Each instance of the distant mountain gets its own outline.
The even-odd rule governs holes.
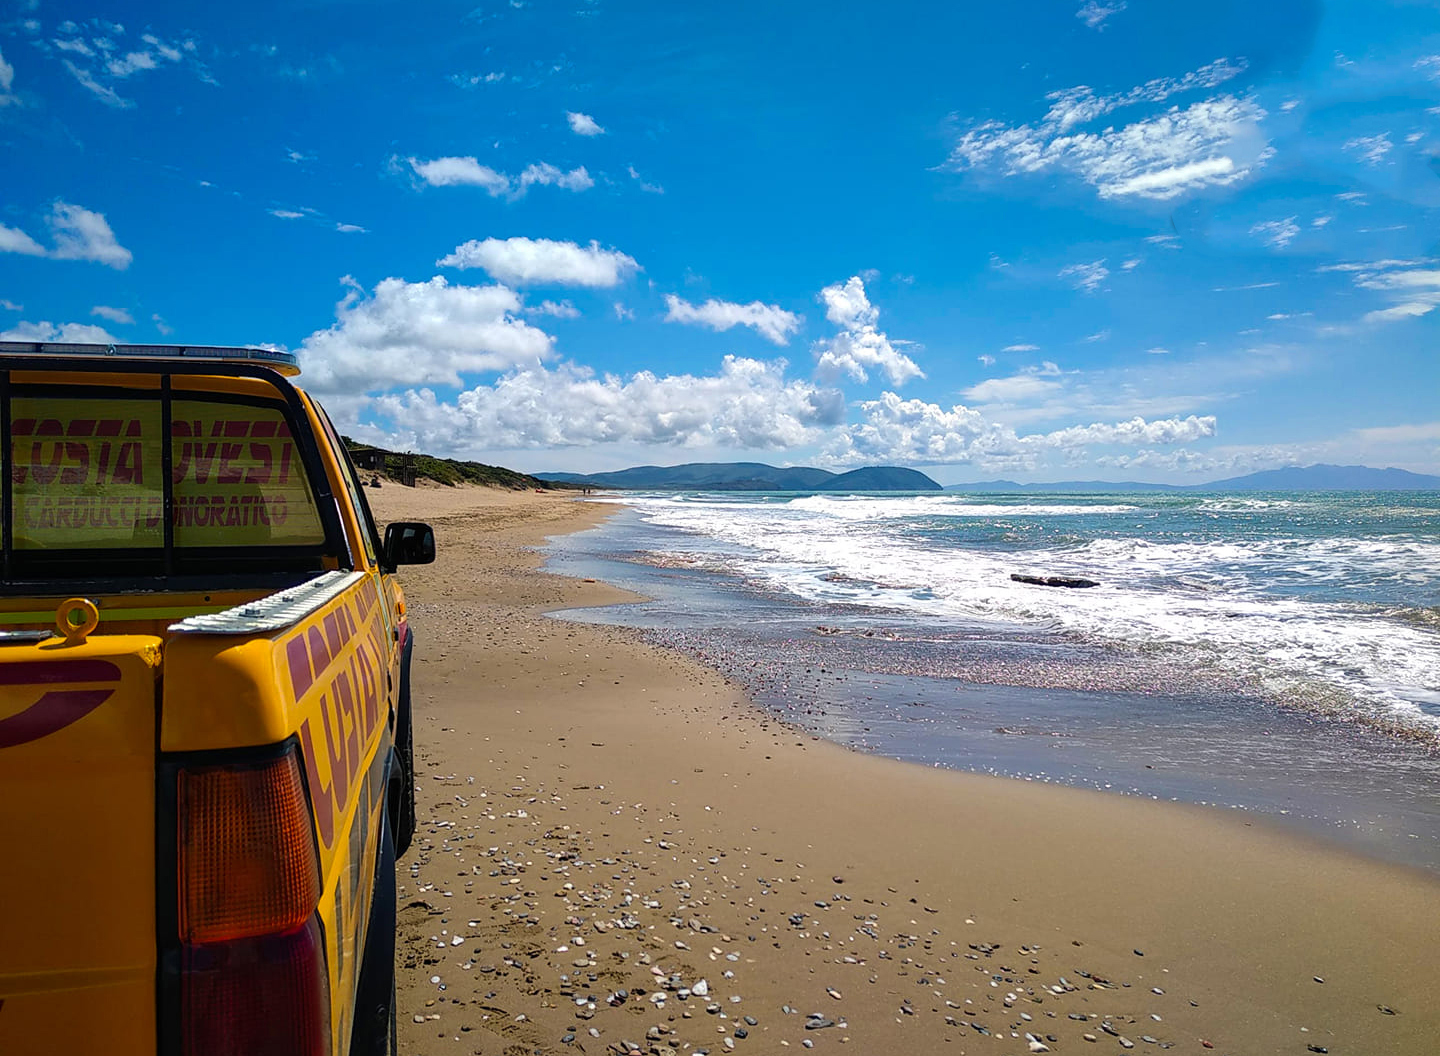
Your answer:
[[[828,491],[866,492],[875,491],[915,491],[942,490],[939,484],[924,474],[912,469],[897,467],[866,467],[838,475],[818,486],[815,490]]]
[[[1332,491],[1351,490],[1374,491],[1407,490],[1440,490],[1440,476],[1419,474],[1395,468],[1377,469],[1368,467],[1317,464],[1307,467],[1295,467],[1259,472],[1239,477],[1216,481],[1193,490],[1258,491],[1292,491],[1309,490]]]
[[[869,467],[838,475],[825,470],[807,467],[780,468],[758,463],[693,463],[669,467],[645,466],[595,474],[543,473],[535,475],[543,480],[591,487],[656,490],[819,491],[905,491],[939,490],[940,485],[924,474],[914,470],[895,467]]]
[[[1216,491],[1339,491],[1440,490],[1440,476],[1418,474],[1394,468],[1378,469],[1361,466],[1342,466],[1317,464],[1307,467],[1295,467],[1259,472],[1198,485],[1171,485],[1130,482],[1087,481],[1022,484],[1010,481],[991,481],[948,485],[946,491],[980,493],[1086,493]]]

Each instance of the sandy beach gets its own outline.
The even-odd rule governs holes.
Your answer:
[[[1226,812],[928,768],[858,754],[796,732],[751,706],[722,676],[616,628],[558,622],[547,611],[628,600],[608,585],[540,573],[544,538],[596,524],[610,508],[561,495],[389,486],[368,493],[379,520],[428,519],[437,527],[440,559],[402,574],[418,643],[414,679],[419,825],[414,845],[400,863],[400,1040],[403,1053],[774,1053],[841,1046],[860,1053],[1102,1052],[1166,1048],[1185,1053],[1427,1053],[1439,1039],[1440,882]]]

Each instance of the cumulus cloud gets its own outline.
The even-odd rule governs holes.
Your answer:
[[[534,285],[549,284],[596,288],[615,287],[640,268],[631,256],[614,249],[604,249],[594,240],[585,248],[573,242],[513,237],[508,239],[488,238],[482,241],[472,240],[458,246],[449,254],[436,262],[438,267],[482,268],[497,280],[514,285]]]
[[[424,160],[413,157],[406,159],[411,168],[420,179],[430,186],[479,186],[494,198],[504,196],[514,200],[520,198],[533,186],[553,186],[577,192],[593,188],[594,182],[583,165],[567,172],[547,162],[528,165],[516,178],[480,163],[474,156],[455,157],[451,156]]]
[[[1011,428],[991,420],[974,408],[959,404],[948,408],[920,400],[905,400],[890,391],[860,405],[862,419],[836,435],[828,454],[839,462],[882,461],[915,464],[973,463],[988,466],[1031,467],[1045,451],[1073,452],[1092,446],[1131,446],[1143,443],[1172,444],[1214,435],[1216,421],[1210,417],[1147,421],[1138,417],[1125,422],[1092,424],[1040,434],[1019,435]]]
[[[487,166],[482,165],[472,156],[460,157],[443,157],[422,161],[414,157],[408,159],[410,166],[421,179],[433,186],[475,185],[486,189],[493,197],[505,194],[511,190],[511,181],[509,177]]]
[[[127,269],[134,256],[129,250],[119,244],[103,214],[57,200],[48,220],[54,244],[50,255],[58,259],[70,259],[94,261],[119,270]]]
[[[125,310],[103,305],[92,306],[91,314],[118,324],[133,324],[133,317]]]
[[[818,358],[816,374],[829,383],[844,374],[862,383],[868,380],[867,367],[882,369],[893,385],[899,386],[912,379],[925,377],[924,373],[913,360],[895,348],[886,334],[878,330],[879,311],[869,302],[861,276],[853,276],[844,283],[824,287],[818,298],[826,307],[826,319],[841,329],[834,337],[817,342],[815,348]]]
[[[63,259],[95,261],[119,270],[127,269],[133,258],[131,252],[119,244],[103,214],[61,201],[56,200],[46,221],[51,233],[52,246],[48,249],[23,231],[0,224],[0,251]]]
[[[589,137],[604,134],[606,130],[595,121],[593,117],[584,113],[567,111],[567,119],[571,131],[578,135]]]
[[[0,340],[42,342],[62,342],[104,344],[113,343],[116,339],[101,327],[92,324],[72,323],[54,324],[48,321],[31,322],[23,321],[12,328],[0,333]]]
[[[47,250],[30,236],[23,231],[0,224],[0,252],[18,253],[24,255],[43,256],[47,255]]]
[[[1111,125],[1092,132],[1079,129],[1118,109],[1162,102],[1179,93],[1213,88],[1243,72],[1245,63],[1220,59],[1181,77],[1156,79],[1123,92],[1102,96],[1083,85],[1048,94],[1049,109],[1039,122],[1011,125],[992,120],[968,129],[956,140],[945,166],[953,171],[998,169],[1005,177],[1054,171],[1070,172],[1095,188],[1100,198],[1140,197],[1165,200],[1201,188],[1235,183],[1266,162],[1271,154],[1259,127],[1267,113],[1252,100],[1224,94],[1142,118],[1118,127]]]
[[[804,318],[774,305],[767,305],[757,300],[746,304],[710,299],[697,306],[673,294],[664,296],[668,308],[664,321],[701,325],[721,333],[737,325],[751,327],[772,343],[782,346],[787,345],[789,336],[798,330]]]
[[[1088,293],[1094,293],[1106,279],[1110,273],[1103,259],[1087,263],[1077,263],[1063,267],[1058,273],[1059,277],[1068,281],[1076,288]]]
[[[462,374],[503,371],[540,362],[551,355],[552,337],[520,318],[523,300],[507,286],[451,286],[439,275],[426,282],[410,283],[398,278],[383,279],[368,296],[349,276],[344,281],[350,290],[337,306],[335,325],[307,336],[298,351],[310,386],[318,391],[350,394],[380,391],[403,385],[463,385]]]
[[[1284,248],[1299,234],[1299,228],[1296,222],[1296,217],[1292,216],[1282,219],[1259,222],[1250,227],[1250,234],[1259,236],[1266,244],[1276,248]]]
[[[1393,148],[1389,132],[1384,132],[1373,136],[1355,137],[1345,142],[1342,149],[1352,154],[1367,165],[1375,166],[1382,162]]]
[[[431,450],[533,449],[619,443],[687,448],[786,449],[813,442],[844,418],[843,394],[802,381],[784,379],[784,361],[767,362],[727,355],[718,375],[658,375],[643,371],[628,377],[597,374],[580,366],[565,363],[553,370],[540,367],[511,371],[493,383],[463,391],[453,403],[442,402],[432,391],[421,389],[382,397],[372,402],[373,429],[399,445]]]

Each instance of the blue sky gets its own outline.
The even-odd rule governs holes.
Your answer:
[[[1440,471],[1440,3],[1176,3],[1110,0],[952,4],[657,4],[606,0],[202,5],[12,1],[0,11],[0,334],[8,338],[262,344],[298,351],[306,380],[346,431],[374,442],[541,471],[752,458],[778,464],[918,466],[940,481],[1098,479],[1190,482],[1316,460]]]

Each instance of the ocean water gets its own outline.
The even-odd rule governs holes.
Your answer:
[[[761,703],[800,726],[857,748],[921,762],[1264,812],[1359,845],[1371,853],[1440,870],[1440,493],[1008,495],[635,494],[622,496],[628,511],[597,530],[556,541],[551,562],[558,570],[597,575],[656,599],[651,603],[567,616],[635,625],[728,671]],[[1014,582],[1010,574],[1082,576],[1100,585],[1074,590]]]

